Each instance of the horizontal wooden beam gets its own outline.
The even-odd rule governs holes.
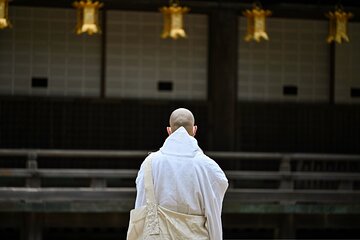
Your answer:
[[[128,199],[135,199],[136,193],[136,188],[10,188],[4,187],[0,189],[0,201],[16,201],[35,202],[58,201],[65,201],[70,202],[83,201],[87,202],[88,201],[120,201]]]
[[[127,151],[121,150],[123,151],[101,150],[48,150],[26,149],[0,149],[0,156],[28,156],[30,155],[40,157],[54,157],[75,158],[79,158],[83,157],[90,158],[142,158],[146,157],[149,153],[148,151],[137,151],[135,150],[131,151]]]
[[[324,161],[360,161],[360,155],[339,154],[311,154],[297,153],[293,153],[295,154],[290,154],[291,160],[301,160]]]
[[[82,157],[93,158],[144,158],[150,153],[147,151],[126,151],[92,150],[49,150],[27,149],[0,149],[0,156],[22,156],[53,157],[76,158]],[[223,159],[246,160],[280,160],[286,157],[292,160],[304,160],[327,161],[360,161],[360,155],[331,154],[308,154],[296,153],[292,154],[282,153],[267,153],[245,152],[222,152],[220,151],[216,152],[210,151],[205,153],[215,159]]]
[[[5,177],[26,178],[35,176],[42,178],[119,178],[117,179],[126,178],[136,178],[138,170],[136,169],[119,169],[115,170],[109,169],[0,169],[0,178]],[[281,180],[285,178],[295,180],[311,180],[334,181],[338,180],[355,181],[360,181],[360,174],[356,173],[326,172],[293,172],[271,171],[225,171],[226,176],[231,180]]]
[[[360,174],[358,173],[353,173],[333,172],[317,172],[313,171],[315,172],[291,172],[291,179],[294,180],[309,180],[330,181],[343,180],[350,181],[360,181]]]
[[[212,158],[217,159],[238,159],[257,160],[281,160],[284,156],[284,154],[278,153],[267,153],[247,152],[233,152],[209,151],[205,153]]]
[[[301,172],[303,171],[295,172],[269,171],[224,171],[227,177],[232,180],[282,180],[285,178],[291,180],[310,180],[333,181],[340,180],[353,181],[360,181],[360,174],[356,173],[327,172]]]
[[[225,200],[223,208],[223,213],[227,213],[231,214],[233,213],[248,214],[311,214],[360,214],[360,204],[287,204],[265,203],[243,203],[234,205],[230,202]]]
[[[226,194],[226,198],[227,198],[229,202],[233,202],[233,204],[237,205],[241,202],[254,203],[273,203],[278,202],[301,203],[320,203],[318,204],[327,203],[360,203],[360,191],[342,190],[310,190],[266,189],[229,189]]]
[[[28,202],[45,201],[66,201],[70,202],[77,201],[120,201],[126,199],[134,199],[136,195],[136,188],[12,188],[2,187],[0,190],[0,201],[23,201]],[[271,189],[229,189],[226,194],[225,199],[230,202],[238,204],[242,202],[255,203],[291,202],[296,203],[296,202],[325,203],[360,203],[360,191],[342,190],[293,190]]]
[[[30,169],[0,169],[0,177],[20,177],[18,178],[37,176],[35,177],[48,178],[120,178],[135,178],[137,175],[138,169],[119,169],[115,170],[107,169],[34,169],[36,170]]]
[[[5,201],[0,201],[0,212],[28,212],[65,213],[114,213],[118,212],[123,213],[128,213],[134,206],[134,199],[127,199],[125,200],[117,201],[113,200],[105,201],[84,201],[80,202],[54,201],[43,202]],[[265,203],[243,203],[235,205],[232,202],[225,199],[222,212],[225,214],[282,214],[360,214],[360,204],[287,204]]]

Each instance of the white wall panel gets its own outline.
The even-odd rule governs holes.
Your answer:
[[[107,15],[108,16],[107,23],[108,34],[107,39],[107,65],[106,69],[107,83],[107,87],[106,92],[108,97],[136,98],[159,98],[182,99],[206,99],[207,89],[207,19],[206,15],[189,14],[185,16],[185,21],[188,38],[179,40],[161,39],[160,36],[162,29],[162,14],[153,12],[137,12],[109,11]],[[158,81],[168,81],[173,83],[173,91],[158,91]]]
[[[335,63],[335,101],[339,103],[360,103],[360,97],[351,97],[351,88],[355,88],[360,90],[360,76],[359,72],[360,60],[360,23],[354,23],[350,22],[348,28],[348,34],[350,39],[350,43],[336,44]]]
[[[13,28],[0,31],[0,94],[25,95],[84,96],[99,96],[100,76],[100,36],[79,36],[75,34],[76,14],[75,10],[69,9],[33,8],[27,7],[10,7],[10,17],[13,24]],[[48,78],[48,88],[35,88],[31,87],[31,81],[32,77],[41,77]]]
[[[327,34],[327,21],[321,21],[271,18],[267,19],[267,30],[270,40],[258,43],[254,42],[246,42],[243,40],[246,32],[246,19],[243,17],[239,17],[239,38],[238,61],[238,100],[273,101],[299,101],[323,102],[328,100],[329,70],[329,46],[325,41]],[[296,96],[292,95],[283,95],[283,86],[296,86],[298,91]]]

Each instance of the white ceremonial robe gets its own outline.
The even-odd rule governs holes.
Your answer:
[[[160,150],[151,154],[152,158],[152,170],[155,193],[155,197],[159,205],[168,209],[181,213],[195,215],[202,215],[206,217],[209,235],[211,240],[220,240],[223,238],[222,233],[222,228],[221,215],[223,199],[228,185],[228,181],[224,173],[215,161],[205,155],[199,147],[196,139],[188,134],[184,127],[180,127],[166,139]],[[136,181],[137,195],[135,205],[136,208],[146,205],[144,185],[144,164],[142,164],[138,173]]]

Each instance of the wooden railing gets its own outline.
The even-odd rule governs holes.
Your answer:
[[[258,212],[287,213],[349,213],[360,212],[360,156],[356,155],[293,154],[269,153],[211,152],[206,153],[215,160],[224,168],[229,181],[230,186],[226,194],[224,204],[224,212],[233,213],[254,213]],[[38,166],[38,160],[42,158],[60,158],[64,161],[70,161],[75,158],[93,158],[98,159],[111,158],[115,161],[142,161],[148,153],[143,151],[43,150],[22,150],[0,149],[0,211],[90,212],[129,211],[133,206],[136,193],[134,182],[138,169],[111,169],[55,168],[42,168]],[[13,157],[23,158],[26,163],[23,168],[15,167],[1,168],[1,161]],[[44,187],[45,183],[51,179],[64,179],[71,180],[66,186],[61,186],[61,181],[59,186]],[[72,185],[71,181],[76,182],[77,179],[86,179],[84,186]],[[262,167],[263,161],[268,162],[272,161],[275,165],[269,169]],[[109,186],[108,182],[116,179],[118,186]],[[20,180],[20,183],[13,184],[12,180]]]

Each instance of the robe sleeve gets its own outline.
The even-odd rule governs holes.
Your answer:
[[[139,171],[135,183],[136,181],[136,189],[137,191],[135,203],[135,208],[138,208],[142,206],[146,205],[145,191],[144,184],[144,175],[143,164],[142,164]]]
[[[207,219],[207,226],[210,236],[210,240],[219,240],[223,239],[223,235],[222,226],[221,216],[223,200],[226,190],[228,187],[228,181],[223,172],[221,170],[221,177],[214,180],[211,184],[210,192],[207,195],[204,200],[205,204],[205,215]]]

